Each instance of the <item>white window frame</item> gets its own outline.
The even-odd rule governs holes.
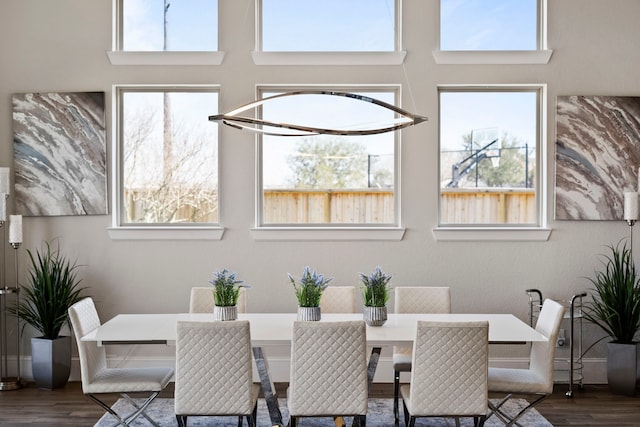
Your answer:
[[[440,241],[545,241],[549,239],[551,232],[547,222],[547,200],[548,196],[547,187],[547,125],[546,121],[547,113],[547,89],[546,84],[493,84],[489,85],[438,85],[438,100],[440,92],[451,91],[479,92],[533,90],[538,91],[537,127],[535,189],[536,193],[536,201],[537,223],[530,225],[511,225],[453,224],[440,225],[440,219],[441,187],[440,180],[437,180],[438,208],[438,226],[431,230],[435,238]],[[438,176],[440,176],[440,156],[441,150],[439,141],[438,146]]]
[[[395,0],[395,51],[374,51],[370,52],[356,51],[330,52],[312,52],[308,51],[290,52],[280,52],[272,51],[266,52],[262,50],[262,0],[255,0],[256,15],[255,20],[255,49],[251,54],[255,65],[398,65],[403,64],[406,56],[406,51],[402,49],[402,0]]]
[[[401,185],[400,181],[401,171],[400,155],[401,151],[401,131],[395,131],[394,136],[394,212],[395,224],[361,224],[340,225],[332,224],[263,224],[262,146],[262,139],[260,135],[256,135],[256,197],[255,227],[251,230],[252,237],[256,240],[277,241],[342,241],[346,240],[371,241],[398,241],[402,240],[405,230],[402,226],[401,209]],[[396,105],[401,105],[401,86],[396,84],[372,85],[273,85],[269,84],[256,86],[256,99],[261,99],[262,93],[267,92],[285,92],[297,90],[314,89],[336,90],[346,92],[387,91],[395,93]]]
[[[123,224],[122,180],[123,176],[123,104],[122,93],[139,90],[144,91],[165,91],[169,90],[176,91],[185,90],[196,91],[200,90],[220,92],[220,85],[129,85],[113,85],[112,90],[113,97],[112,104],[113,129],[112,148],[111,196],[112,200],[112,223],[108,230],[109,237],[113,240],[221,240],[225,230],[220,224],[222,218],[218,217],[218,223],[204,224],[174,224],[166,225],[144,224]],[[219,204],[222,197],[219,195]],[[217,209],[220,213],[220,205]]]
[[[537,0],[537,50],[522,50],[500,51],[496,50],[482,51],[449,51],[440,49],[440,18],[441,1],[438,0],[438,48],[432,52],[436,64],[505,64],[547,64],[550,60],[554,50],[548,49],[547,36],[548,27],[547,22],[547,0]]]
[[[225,52],[221,51],[168,51],[164,52],[132,51],[128,51],[122,50],[123,18],[123,2],[128,0],[112,0],[112,50],[106,53],[112,65],[166,65],[170,66],[179,65],[208,65],[210,66],[221,65],[224,59]]]

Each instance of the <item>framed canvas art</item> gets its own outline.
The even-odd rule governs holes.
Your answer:
[[[555,158],[555,218],[561,220],[623,220],[624,191],[639,191],[638,184],[640,161],[640,97],[622,96],[559,96],[557,100]]]
[[[15,213],[25,216],[103,215],[108,213],[107,196],[105,106],[105,92],[70,92],[66,93],[25,93],[12,95],[15,187]]]

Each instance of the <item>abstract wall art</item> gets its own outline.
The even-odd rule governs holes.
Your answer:
[[[106,160],[105,92],[74,92],[70,93],[25,93],[12,95],[15,186],[15,209],[17,213],[26,216],[104,215],[108,213],[107,201]]]
[[[638,169],[640,165],[640,97],[622,96],[559,96],[557,100],[556,121],[555,166],[555,218],[559,220],[623,220],[623,195],[625,191],[638,191]]]

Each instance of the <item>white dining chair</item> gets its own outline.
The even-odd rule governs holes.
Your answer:
[[[356,313],[356,294],[354,286],[328,286],[323,292],[321,298],[320,305],[322,313]]]
[[[213,286],[206,287],[192,287],[190,293],[189,313],[213,313],[215,303],[213,293]],[[239,294],[237,308],[238,313],[246,313],[246,289],[242,287],[239,290]]]
[[[490,416],[494,414],[508,426],[516,425],[517,421],[529,410],[553,393],[553,377],[555,352],[557,339],[564,315],[565,307],[556,301],[546,299],[542,306],[535,329],[547,338],[547,341],[533,342],[530,350],[529,367],[525,369],[511,368],[490,367],[488,374],[488,386],[490,392],[506,393],[505,397],[496,404],[489,402]],[[532,396],[534,400],[515,414],[509,414],[502,410],[503,405],[515,394]]]
[[[250,326],[249,321],[202,322],[178,321],[177,326],[176,357],[176,374],[174,396],[174,402],[176,418],[180,427],[187,427],[187,416],[238,416],[238,427],[246,416],[248,427],[256,427],[257,403],[260,386],[252,383],[252,360]]]
[[[488,321],[449,322],[418,321],[412,356],[412,367],[410,384],[400,387],[405,417],[405,426],[413,427],[417,418],[426,417],[455,417],[456,426],[460,426],[459,417],[474,417],[474,426],[482,426],[487,413],[488,405],[487,375],[488,369]]]
[[[96,342],[87,342],[81,341],[82,337],[100,326],[100,321],[93,299],[88,297],[72,305],[68,310],[71,326],[76,338],[79,356],[81,375],[82,390],[85,395],[104,409],[118,421],[117,425],[128,426],[140,415],[144,416],[153,426],[158,425],[144,412],[148,406],[168,384],[174,374],[174,369],[167,367],[135,368],[108,368],[105,346],[98,346]],[[132,413],[127,415],[121,415],[115,412],[110,406],[99,399],[97,394],[118,393],[137,409]],[[137,404],[127,393],[148,392],[148,396],[141,404]]]
[[[287,390],[287,405],[290,415],[290,427],[296,427],[299,417],[332,417],[355,416],[355,425],[365,426],[368,403],[368,389],[366,343],[366,327],[364,321],[324,322],[294,321],[291,353],[290,384]],[[336,387],[337,382],[341,387]]]
[[[397,286],[394,292],[394,309],[395,313],[451,313],[450,287],[424,286],[405,287]],[[412,364],[412,347],[399,347],[395,346],[393,350],[394,388],[394,417],[397,425],[399,418],[399,399],[400,377],[400,372],[410,372]]]

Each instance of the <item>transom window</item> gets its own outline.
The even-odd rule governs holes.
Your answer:
[[[540,17],[540,3],[544,0],[440,0],[440,49],[444,51],[531,50],[542,49],[539,32],[542,21]]]
[[[118,12],[118,50],[127,51],[218,51],[218,0],[117,0],[119,5]]]
[[[259,4],[261,8],[260,13],[261,30],[258,50],[266,52],[283,51],[289,52],[296,51],[332,52],[339,51],[397,51],[397,13],[396,0],[261,0]]]
[[[298,137],[265,135],[260,137],[261,157],[261,217],[259,221],[260,225],[372,225],[393,225],[397,224],[396,169],[396,157],[399,132],[388,132],[381,134],[366,136],[348,136],[322,135]],[[270,121],[336,129],[372,122],[389,124],[396,116],[392,111],[367,102],[355,101],[347,97],[307,95],[277,98],[262,105],[262,118]],[[340,92],[352,92],[396,105],[398,96],[397,88],[387,87],[341,89]],[[261,99],[301,88],[276,88],[264,87],[258,92]]]
[[[440,225],[540,226],[540,184],[540,115],[542,89],[538,87],[497,87],[488,88],[439,88],[440,128]]]
[[[204,119],[203,112],[218,111],[218,89],[213,87],[118,87],[116,91],[118,102],[118,151],[120,168],[118,172],[118,211],[119,225],[145,225],[218,224],[218,180],[217,157],[218,126]]]

